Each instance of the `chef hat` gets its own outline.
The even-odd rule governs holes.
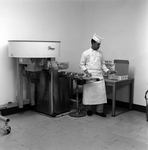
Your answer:
[[[99,43],[102,43],[100,42],[104,39],[100,37],[95,33],[92,38],[94,40]]]

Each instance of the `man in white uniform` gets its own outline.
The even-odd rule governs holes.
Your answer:
[[[105,64],[103,54],[99,49],[101,44],[102,38],[101,39],[98,35],[94,34],[91,40],[91,48],[90,48],[82,53],[81,59],[80,62],[80,67],[83,72],[89,77],[94,77],[100,79],[100,81],[92,80],[87,81],[86,84],[83,85],[83,104],[86,105],[97,105],[96,108],[96,114],[102,117],[106,117],[106,115],[103,111],[104,102],[105,103],[107,103],[106,93],[105,84],[103,76],[103,71],[107,73],[114,73],[114,72],[108,69]],[[86,113],[89,115],[92,115],[92,110],[90,110]]]

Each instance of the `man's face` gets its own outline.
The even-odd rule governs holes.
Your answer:
[[[95,42],[92,44],[92,49],[94,50],[98,50],[100,47],[101,43]]]

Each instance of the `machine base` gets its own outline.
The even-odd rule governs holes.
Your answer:
[[[73,112],[69,113],[69,116],[74,117],[82,117],[86,116],[86,113],[85,112],[81,112],[75,111],[77,112]]]

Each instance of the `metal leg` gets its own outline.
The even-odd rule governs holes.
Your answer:
[[[112,116],[115,117],[115,113],[116,101],[116,84],[114,84],[113,87],[113,93],[112,106]]]
[[[80,109],[79,102],[79,88],[76,80],[76,111],[74,112],[69,113],[69,116],[74,117],[82,117],[86,115],[86,113],[81,111]]]
[[[147,99],[146,111],[146,118],[148,122],[148,101]]]
[[[30,83],[31,88],[30,89],[30,103],[32,106],[35,105],[35,83]]]
[[[18,92],[17,97],[18,106],[19,108],[23,108],[23,82],[22,69],[22,65],[19,64],[19,59],[17,59],[17,88]]]
[[[130,102],[129,109],[132,110],[133,98],[133,94],[134,90],[133,92],[134,86],[134,80],[132,80],[130,84],[130,100],[129,104]]]
[[[54,82],[53,84],[54,77],[54,73],[52,69],[51,68],[50,74],[51,72],[51,107],[52,117],[56,117],[56,113],[54,111],[54,93],[53,95],[54,91],[54,86],[53,88]]]
[[[145,93],[146,106],[146,118],[148,122],[148,89]]]
[[[12,127],[8,126],[8,122],[10,121],[8,118],[4,117],[1,115],[0,116],[0,120],[4,121],[5,123],[4,127],[0,129],[2,129],[5,133],[5,134],[9,134],[11,132],[11,128]]]

